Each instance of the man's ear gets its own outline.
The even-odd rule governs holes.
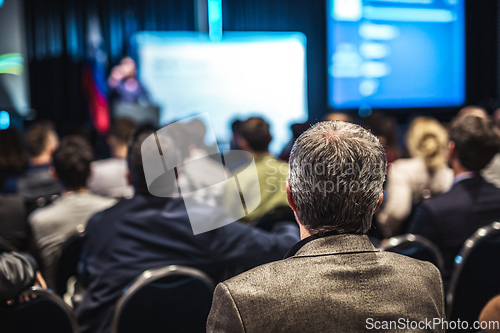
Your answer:
[[[447,159],[449,163],[454,159],[455,159],[457,154],[456,153],[455,145],[454,141],[449,141],[447,151]]]
[[[125,175],[127,180],[128,185],[133,186],[133,184],[131,176],[129,171],[127,170]]]
[[[237,139],[237,143],[239,148],[242,150],[248,151],[249,150],[249,146],[247,141],[243,138],[240,136],[238,136]]]
[[[59,182],[59,177],[58,177],[55,169],[54,166],[50,166],[48,172],[49,170],[49,172],[51,176],[54,180],[55,182]]]
[[[292,194],[289,182],[289,181],[287,178],[286,185],[286,190],[287,198],[289,205],[294,212],[298,211],[297,210],[297,206]]]
[[[383,202],[384,195],[383,192],[380,195],[379,200],[377,204],[377,206],[374,212],[374,213],[379,209]]]

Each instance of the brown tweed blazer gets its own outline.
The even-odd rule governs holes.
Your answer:
[[[335,235],[318,238],[306,239],[297,244],[291,251],[296,251],[293,255],[283,260],[260,266],[219,284],[215,291],[212,307],[207,324],[207,332],[248,333],[283,332],[289,333],[320,332],[414,332],[411,328],[405,329],[401,324],[409,321],[432,321],[434,317],[444,319],[444,298],[440,273],[436,267],[429,263],[392,253],[378,251],[365,235]],[[439,325],[433,329],[416,330],[420,332],[444,332]],[[384,323],[393,327],[387,330],[374,328],[383,327]]]

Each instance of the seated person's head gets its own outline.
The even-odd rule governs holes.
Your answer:
[[[451,167],[456,171],[467,171],[478,172],[484,168],[490,162],[494,155],[498,153],[500,148],[500,141],[499,132],[493,122],[488,119],[472,116],[458,117],[452,122],[450,132],[450,141],[448,151],[448,161]]]
[[[354,122],[353,118],[349,115],[345,113],[335,112],[329,112],[323,119],[323,121],[336,121],[336,120],[353,123]]]
[[[173,169],[165,173],[162,165],[161,175],[148,187],[145,174],[145,169],[143,163],[143,156],[147,163],[158,163],[162,164],[161,157],[166,161],[171,160],[179,160],[180,154],[172,139],[166,135],[161,135],[156,141],[155,133],[155,129],[149,126],[143,126],[137,130],[129,142],[127,155],[128,173],[129,180],[133,186],[136,193],[147,194],[151,192],[157,195],[167,197],[177,191],[176,175]],[[148,145],[143,146],[144,140],[150,140]],[[161,149],[159,149],[158,142],[161,142]]]
[[[357,125],[339,121],[328,121],[319,123],[313,126],[299,137],[292,148],[290,159],[290,171],[287,192],[289,202],[291,207],[295,212],[300,224],[311,234],[330,232],[341,234],[365,234],[371,226],[372,216],[382,201],[382,187],[385,179],[386,169],[386,157],[384,149],[376,137],[368,131]]]
[[[263,119],[259,117],[252,117],[241,123],[239,128],[238,145],[241,149],[248,151],[252,153],[264,153],[268,152],[268,147],[272,139],[269,128],[269,124]]]
[[[132,135],[136,129],[135,123],[131,120],[127,118],[117,118],[113,123],[110,129],[109,135],[107,141],[111,149],[114,156],[117,157],[123,158],[126,156],[127,144],[129,139]]]
[[[433,170],[446,164],[446,155],[448,140],[448,134],[445,128],[435,119],[430,117],[420,116],[412,121],[406,134],[406,144],[411,157],[421,157],[428,169]]]
[[[379,112],[374,112],[369,116],[363,119],[363,123],[364,127],[368,128],[379,140],[381,144],[389,147],[393,147],[397,145],[397,122],[396,118]]]
[[[481,107],[473,105],[469,105],[461,109],[456,116],[456,118],[463,118],[469,116],[475,116],[481,118],[488,118],[488,115],[485,109]]]
[[[32,159],[32,163],[34,164],[51,163],[50,162],[50,157],[55,150],[58,146],[59,142],[58,136],[54,129],[53,123],[47,121],[43,121],[35,124],[29,127],[25,135],[25,141],[27,149],[29,154]],[[36,158],[43,158],[39,163],[37,163]]]
[[[93,160],[93,154],[92,149],[88,143],[83,137],[77,136],[68,136],[63,138],[59,147],[54,152],[52,156],[54,171],[56,176],[67,190],[78,190],[86,187],[86,183],[91,171],[90,165]]]

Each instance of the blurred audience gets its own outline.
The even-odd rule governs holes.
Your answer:
[[[370,227],[373,214],[382,201],[382,189],[385,177],[386,158],[384,150],[376,137],[357,125],[339,121],[329,121],[315,124],[295,142],[290,159],[290,177],[286,187],[289,204],[294,211],[301,231],[301,240],[286,254],[286,259],[258,267],[219,284],[215,289],[213,303],[207,323],[207,332],[225,332],[229,333],[246,332],[364,332],[369,330],[369,319],[397,322],[401,317],[417,321],[433,318],[444,319],[444,299],[440,274],[437,268],[430,263],[388,252],[381,252],[376,249],[365,234]],[[320,171],[327,165],[328,172]]]
[[[491,160],[486,167],[481,170],[481,176],[486,180],[491,183],[500,188],[500,152],[498,152]],[[468,116],[474,116],[485,119],[490,119],[487,112],[484,108],[475,105],[471,105],[463,108],[457,113],[456,119],[461,118]],[[494,118],[495,123],[500,130],[498,124]]]
[[[251,223],[255,221],[278,206],[288,206],[286,196],[285,185],[288,174],[288,164],[271,155],[268,149],[270,143],[272,139],[269,128],[269,124],[263,119],[258,117],[252,117],[241,123],[239,132],[238,145],[241,149],[250,153],[253,155],[257,172],[259,183],[256,183],[252,174],[242,172],[242,167],[233,173],[238,175],[238,180],[241,190],[255,193],[260,191],[260,204],[242,220]],[[241,199],[238,197],[231,196],[225,198],[223,203],[225,207],[229,207],[228,210],[235,205],[241,205]],[[250,207],[256,206],[252,201],[245,204]],[[254,190],[248,190],[253,187],[259,187]]]
[[[500,189],[489,183],[480,175],[480,171],[488,164],[500,148],[500,138],[499,131],[490,120],[473,116],[458,117],[452,122],[447,155],[449,164],[452,168],[455,176],[452,188],[447,192],[435,198],[428,200],[418,207],[410,226],[409,232],[426,237],[437,245],[443,254],[445,265],[444,280],[448,279],[454,264],[454,259],[468,237],[472,235],[478,228],[500,219]]]
[[[379,112],[374,112],[369,116],[363,119],[363,126],[371,131],[379,140],[384,147],[386,154],[388,164],[392,163],[399,158],[401,154],[397,139],[397,122],[395,118],[384,114]]]
[[[335,112],[330,112],[332,113],[328,113],[323,119],[323,121],[335,121],[337,120],[351,123],[355,123],[354,122],[353,118],[349,115],[345,113]]]
[[[46,280],[49,287],[54,288],[57,265],[63,245],[69,238],[84,231],[88,219],[95,213],[111,206],[115,203],[114,199],[102,197],[91,193],[86,187],[87,179],[91,173],[91,163],[93,159],[92,150],[86,140],[79,136],[67,136],[62,140],[61,144],[53,154],[53,174],[65,186],[62,196],[49,205],[34,211],[29,218],[37,253],[40,257],[42,273]]]
[[[499,128],[500,130],[500,108],[499,108],[495,110],[493,114],[493,119],[498,129]]]
[[[384,237],[388,238],[400,234],[405,233],[407,226],[405,222],[416,205],[423,200],[444,192],[448,191],[453,182],[453,171],[447,166],[446,153],[448,141],[448,135],[446,130],[435,118],[425,117],[417,117],[411,123],[406,136],[406,144],[411,158],[397,160],[389,169],[384,202],[381,208],[377,213],[377,221]]]
[[[459,110],[459,111],[456,116],[456,118],[462,118],[468,116],[475,116],[481,118],[488,118],[488,114],[485,109],[479,106],[473,105],[469,105]]]
[[[28,165],[28,162],[22,140],[17,130],[13,127],[10,127],[4,130],[0,130],[0,193],[9,194],[14,194],[18,192],[17,185],[17,178],[25,172]]]
[[[87,287],[87,294],[77,311],[81,332],[101,333],[109,331],[115,304],[127,286],[138,276],[147,269],[170,265],[184,265],[201,269],[217,282],[225,278],[225,270],[229,267],[242,267],[246,269],[274,260],[279,260],[298,239],[298,232],[296,224],[288,223],[276,225],[274,233],[269,233],[231,221],[222,210],[212,206],[204,205],[192,208],[188,214],[183,199],[179,197],[162,198],[154,196],[149,193],[144,171],[143,160],[140,147],[144,141],[155,133],[154,129],[142,128],[137,131],[130,143],[127,158],[129,172],[135,191],[133,198],[121,201],[114,206],[93,216],[88,223],[85,233],[84,248],[80,263],[82,283]],[[209,225],[224,225],[222,228],[195,235],[189,220],[194,217],[198,220],[203,219]],[[165,135],[162,139],[162,153],[165,160],[177,160],[176,148],[172,139]],[[173,193],[178,189],[175,180],[164,177],[162,184],[162,193]]]
[[[288,162],[293,145],[299,136],[304,132],[311,126],[307,123],[307,122],[305,123],[296,123],[291,126],[292,136],[292,138],[282,151],[279,156],[281,160]]]
[[[94,193],[100,195],[118,199],[125,198],[129,198],[133,196],[133,188],[129,183],[126,175],[127,171],[126,159],[127,151],[127,141],[136,129],[135,123],[127,118],[119,118],[114,121],[111,127],[107,142],[110,148],[112,157],[110,158],[93,162],[91,166],[92,171],[87,184],[89,189]]]
[[[492,159],[488,165],[481,171],[481,175],[489,182],[493,184],[500,189],[500,152],[498,152]],[[500,129],[500,109],[496,109],[493,115],[493,120],[498,129]],[[485,111],[482,116],[484,118],[489,118]]]
[[[43,121],[32,125],[27,131],[25,135],[25,142],[29,157],[29,166],[26,172],[18,181],[18,194],[28,202],[29,211],[37,207],[45,206],[61,193],[61,186],[50,174],[49,169],[52,163],[52,153],[55,151],[59,144],[58,136],[51,122]]]

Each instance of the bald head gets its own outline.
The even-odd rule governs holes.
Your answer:
[[[459,111],[456,117],[457,119],[459,118],[463,118],[469,116],[473,116],[485,119],[488,119],[489,117],[486,111],[482,108],[478,106],[471,105],[463,108]]]

